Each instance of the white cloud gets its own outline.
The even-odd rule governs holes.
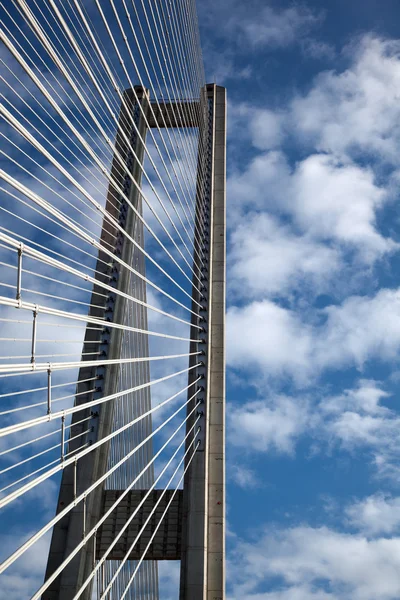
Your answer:
[[[369,35],[362,38],[357,45],[353,45],[348,51],[352,58],[350,67],[343,72],[327,71],[318,76],[308,94],[296,98],[292,103],[291,112],[292,121],[299,135],[308,139],[320,150],[346,155],[360,152],[377,155],[383,158],[397,162],[398,155],[397,150],[400,133],[399,121],[400,111],[398,100],[400,92],[400,41],[378,39]]]
[[[340,252],[307,236],[294,233],[289,226],[281,225],[278,220],[264,213],[248,214],[232,233],[230,239],[230,249],[228,258],[230,285],[234,292],[248,298],[261,298],[267,295],[278,295],[290,293],[294,289],[311,288],[315,295],[326,291],[333,276],[344,268]]]
[[[265,382],[281,383],[290,377],[298,388],[315,384],[317,378],[325,369],[338,369],[355,366],[362,370],[368,360],[397,361],[400,343],[398,291],[382,290],[373,298],[354,297],[347,300],[341,306],[328,308],[321,312],[326,322],[305,324],[294,311],[286,309],[266,300],[252,303],[242,308],[229,308],[227,319],[227,336],[228,364],[239,372],[250,373],[254,384],[259,387],[259,399],[231,408],[229,415],[229,442],[235,446],[259,452],[293,453],[299,439],[305,435],[313,438],[319,449],[327,445],[351,452],[365,451],[378,474],[389,478],[397,478],[400,449],[398,434],[400,419],[396,412],[381,404],[389,395],[379,382],[361,379],[355,387],[335,396],[323,394],[297,394],[295,398],[269,393],[265,388]]]
[[[384,205],[386,191],[375,184],[373,174],[369,169],[350,164],[343,164],[330,155],[312,155],[298,165],[293,180],[293,207],[288,207],[297,223],[306,231],[320,239],[335,239],[340,243],[355,247],[368,263],[394,247],[393,241],[384,239],[375,227],[376,211]]]
[[[230,366],[240,369],[261,370],[265,376],[280,376],[288,374],[301,382],[308,378],[311,366],[310,361],[312,353],[313,331],[302,323],[295,313],[265,299],[264,301],[254,302],[241,308],[233,307],[228,310],[227,317],[227,359]]]
[[[240,596],[240,600],[339,600],[339,598],[335,595],[312,589],[309,585],[301,585],[299,586],[291,587],[281,591],[268,592],[262,593],[251,593]],[[229,600],[239,600],[239,596],[229,596]]]
[[[161,600],[174,600],[178,597],[179,593],[180,561],[158,561],[158,568],[159,577],[160,597]]]
[[[291,170],[283,154],[279,150],[258,155],[252,160],[243,173],[233,173],[228,182],[228,189],[233,211],[230,215],[230,226],[237,225],[244,222],[243,217],[249,210],[271,211],[276,214],[290,217],[293,224],[310,240],[330,242],[339,250],[350,250],[355,253],[358,263],[370,264],[398,246],[390,239],[383,237],[376,227],[377,212],[390,200],[388,190],[376,184],[373,172],[367,167],[363,168],[350,162],[343,163],[332,155],[322,154],[314,154],[301,161]],[[287,228],[282,228],[284,234]]]
[[[294,3],[290,6],[285,8],[271,6],[271,2],[244,4],[238,0],[226,0],[222,2],[204,0],[198,7],[201,21],[213,29],[214,39],[224,39],[224,54],[243,54],[248,53],[249,47],[256,51],[273,50],[284,48],[300,44],[303,40],[307,40],[311,31],[317,28],[324,21],[324,14],[320,12],[314,12],[304,3]],[[204,41],[206,66],[213,66],[209,52],[210,46],[214,41],[212,37]],[[219,22],[219,27],[215,28],[215,22]]]
[[[253,145],[261,150],[269,150],[280,146],[283,141],[284,136],[283,125],[284,123],[283,116],[278,113],[268,109],[254,109],[248,114],[252,116],[249,120],[249,133],[252,139]]]
[[[299,398],[295,399],[280,396],[273,399],[269,407],[265,401],[258,401],[250,402],[238,407],[231,407],[228,418],[230,444],[242,448],[264,452],[275,450],[280,453],[291,454],[300,435],[304,433],[310,419],[307,402]]]
[[[300,526],[289,529],[273,530],[265,528],[256,540],[238,542],[230,568],[230,576],[233,583],[232,598],[238,599],[277,600],[281,598],[306,598],[305,592],[309,589],[314,595],[310,598],[352,600],[396,600],[400,594],[400,538],[370,540],[362,536],[340,533],[324,527],[314,528],[307,526]],[[260,592],[262,588],[268,588],[269,581],[277,577],[282,578],[281,596]]]
[[[315,351],[319,365],[327,367],[332,366],[337,367],[354,364],[361,369],[367,360],[374,359],[389,361],[397,361],[400,344],[400,290],[382,289],[373,297],[359,296],[349,297],[341,306],[331,306],[324,310],[327,318],[326,324],[322,326],[316,340],[317,344]]]
[[[335,58],[336,54],[335,48],[330,44],[326,42],[309,37],[302,40],[301,45],[304,56],[316,60],[331,60]]]
[[[243,171],[232,172],[227,181],[227,189],[231,210],[228,214],[228,225],[234,225],[239,218],[249,210],[261,209],[268,210],[275,208],[283,201],[285,197],[289,197],[290,169],[283,152],[277,151],[272,151],[255,156]],[[246,114],[246,107],[235,111],[236,121]]]
[[[278,110],[263,109],[248,106],[248,114],[246,118],[250,118],[254,145],[261,149],[276,147],[285,135],[294,133],[303,147],[307,146],[315,151],[328,153],[345,160],[368,156],[397,165],[398,155],[397,150],[400,139],[400,110],[398,99],[400,92],[400,40],[385,40],[366,34],[344,50],[343,58],[347,59],[348,67],[340,71],[330,70],[322,72],[315,78],[308,92],[296,94],[286,105]],[[334,51],[328,44],[312,38],[299,38],[305,56],[332,58]],[[264,30],[264,21],[260,19],[249,27],[244,19],[243,27],[252,32],[254,45],[259,44]],[[283,27],[280,32],[282,43],[289,43],[291,29]],[[284,11],[279,14],[279,23],[289,22]],[[277,40],[279,34],[272,18],[271,28],[275,30]],[[272,39],[266,35],[265,40]],[[272,145],[267,143],[271,139]]]
[[[50,540],[50,534],[47,534],[37,542],[11,567],[2,575],[2,584],[0,587],[0,600],[20,600],[31,596],[40,586],[43,580],[47,559]],[[23,543],[29,535],[23,536],[13,535],[2,535],[0,539],[0,546],[2,549],[2,559],[6,559],[10,552],[10,548],[17,547]]]
[[[321,22],[321,17],[313,13],[309,8],[299,5],[295,5],[282,10],[276,10],[269,6],[264,7],[261,12],[251,19],[246,19],[239,25],[248,40],[253,47],[262,47],[266,46],[276,48],[286,47],[296,43],[303,37],[313,28]]]
[[[254,384],[259,386],[259,399],[231,409],[229,416],[229,442],[235,446],[259,452],[293,453],[299,439],[304,435],[315,440],[318,450],[327,445],[351,452],[365,451],[378,474],[383,477],[397,478],[400,449],[398,434],[400,419],[396,412],[381,404],[389,395],[377,381],[361,379],[355,387],[335,396],[318,393],[297,394],[295,398],[269,393],[265,388],[265,382],[280,383],[290,377],[299,388],[313,384],[322,371],[356,366],[361,369],[369,359],[393,361],[397,360],[400,344],[398,291],[383,290],[373,298],[353,297],[338,307],[331,307],[321,313],[326,314],[326,321],[319,325],[303,323],[296,313],[268,301],[254,302],[242,308],[233,308],[228,311],[228,364],[239,372],[251,372]]]
[[[390,411],[379,403],[390,395],[382,389],[376,381],[372,380],[367,380],[361,379],[356,388],[346,389],[342,394],[325,399],[323,403],[323,411],[328,415],[335,415],[350,410],[356,411],[371,415],[387,415]]]
[[[342,447],[351,451],[364,448],[373,454],[373,459],[380,474],[392,475],[395,468],[391,463],[398,461],[400,450],[397,438],[396,433],[400,424],[400,420],[392,415],[388,418],[376,417],[360,414],[356,412],[349,411],[342,414],[336,419],[331,422],[325,423],[324,428]]]
[[[203,48],[203,53],[206,63],[209,64],[209,80],[217,82],[219,85],[223,85],[232,80],[236,82],[249,80],[253,75],[253,68],[251,64],[245,62],[247,58],[243,57],[243,60],[238,60],[233,50],[226,48],[222,54],[219,48],[214,48],[207,43],[206,39]]]
[[[351,525],[371,536],[380,535],[390,535],[399,531],[400,527],[400,497],[393,497],[378,493],[353,503],[346,508],[346,514]]]
[[[259,393],[259,399],[231,407],[228,416],[228,441],[233,446],[250,452],[268,453],[275,452],[280,454],[293,455],[299,442],[302,438],[308,442],[313,453],[325,452],[340,449],[352,454],[362,452],[379,477],[397,481],[399,473],[400,444],[398,434],[400,426],[400,418],[398,414],[380,403],[390,395],[383,390],[379,382],[361,379],[353,388],[345,390],[341,395],[328,396],[320,392],[306,393],[298,393],[293,397],[281,394],[263,392],[261,387]]]
[[[284,110],[258,109],[245,103],[234,109],[234,130],[243,132],[240,123],[246,123],[253,146],[262,150],[243,170],[232,173],[227,183],[230,201],[229,222],[232,231],[229,258],[232,290],[243,298],[255,300],[305,291],[315,294],[331,293],[340,298],[357,289],[360,283],[371,277],[371,266],[398,248],[398,244],[380,232],[376,221],[392,198],[392,180],[382,181],[372,167],[355,163],[361,151],[389,158],[397,155],[394,151],[400,141],[399,130],[395,125],[399,108],[397,99],[400,89],[399,44],[365,36],[346,51],[351,64],[348,69],[340,73],[329,71],[316,78],[309,93],[295,98]],[[342,347],[326,343],[329,357],[324,361],[322,344],[317,340],[318,351],[314,351],[314,365],[344,364],[346,358],[360,367],[372,350],[369,343],[378,336],[388,352],[390,343],[383,340],[381,318],[375,337],[369,330],[370,317],[366,310],[373,309],[372,320],[376,318],[375,309],[379,303],[357,299],[349,302],[343,312],[332,310],[325,330],[333,343],[336,335],[333,320],[340,318],[340,328],[348,330]],[[288,131],[295,129],[302,145],[308,142],[321,153],[312,154],[291,166],[280,148]],[[367,332],[355,331],[344,322],[354,313],[360,313],[363,308]],[[300,354],[309,335],[298,317],[293,313],[294,328],[300,333]],[[268,342],[263,352],[256,341],[255,362],[264,362],[270,368]],[[246,307],[246,322],[250,320],[250,312],[260,314],[260,306]],[[297,370],[302,359],[297,357],[291,370]],[[347,340],[351,346],[350,351],[344,347]],[[286,344],[284,335],[281,346]],[[388,337],[393,340],[393,331]]]
[[[256,474],[253,470],[247,467],[237,464],[230,466],[228,473],[231,480],[238,486],[246,490],[251,489],[257,488],[263,486]]]
[[[367,361],[373,359],[390,362],[397,361],[400,347],[400,290],[382,289],[373,297],[351,296],[338,306],[331,306],[319,312],[320,324],[304,322],[298,313],[267,300],[253,302],[241,307],[231,307],[227,313],[227,359],[230,366],[240,370],[249,368],[265,377],[291,376],[298,383],[306,383],[326,369],[337,369],[355,366],[361,370]]]

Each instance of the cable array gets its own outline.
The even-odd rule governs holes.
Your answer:
[[[28,597],[35,600],[59,593],[65,577],[85,562],[85,572],[72,598],[159,600],[157,562],[145,558],[201,443],[202,373],[204,369],[204,311],[208,254],[209,112],[202,96],[205,79],[194,0],[31,0],[12,0],[3,7],[1,95],[0,293],[0,521],[15,540],[2,550],[0,571],[18,577],[24,560],[38,547],[45,558],[40,572],[33,575]],[[101,528],[134,490],[146,492],[105,551],[98,552]],[[158,490],[163,490],[121,559],[113,556],[146,502]],[[66,531],[79,532],[79,542],[67,545],[62,559],[55,559],[54,548]],[[157,513],[158,520],[140,557],[130,558]],[[105,492],[118,490],[117,498],[107,510],[102,505]],[[30,535],[20,536],[21,513]],[[30,518],[33,502],[36,517]]]

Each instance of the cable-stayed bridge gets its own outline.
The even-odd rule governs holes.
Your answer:
[[[2,5],[1,93],[0,298],[0,472],[1,591],[9,600],[170,599],[163,574],[180,560],[179,584],[173,596],[182,600],[221,600],[225,598],[224,323],[225,301],[225,188],[226,90],[205,80],[195,2],[189,0],[12,0]]]

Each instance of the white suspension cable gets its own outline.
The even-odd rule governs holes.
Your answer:
[[[107,143],[111,143],[106,133],[103,129],[90,108],[77,89],[74,83],[70,78],[63,64],[59,59],[52,45],[36,21],[34,20],[33,15],[24,0],[14,0],[19,4],[43,45],[49,53],[57,66],[67,79],[96,124]],[[92,73],[85,60],[73,36],[53,0],[48,0],[63,26],[65,32],[74,48],[75,52],[87,71],[98,92],[107,106],[108,104],[101,89],[96,81],[93,77]],[[153,208],[137,182],[129,171],[127,174],[138,191],[177,250],[182,257],[193,273],[192,267],[184,256]],[[140,165],[138,158],[125,132],[120,128],[120,133],[124,139],[133,155]],[[120,164],[124,167],[124,161],[115,147],[114,150],[114,157],[119,160]],[[110,110],[112,115],[118,128],[119,127],[117,119],[111,109]],[[160,202],[162,202],[154,188],[151,189],[155,193]],[[118,90],[118,86],[114,82],[114,87]],[[112,79],[112,73],[109,74]],[[150,186],[152,185],[149,179]]]
[[[144,277],[143,275],[131,267],[111,251],[85,232],[70,219],[60,210],[52,206],[44,199],[0,168],[0,177],[43,209],[57,218],[62,223],[83,240],[102,251],[127,269],[150,285],[159,292],[187,310],[190,310],[153,282]],[[138,242],[128,235],[124,229],[96,202],[98,208],[103,214],[109,218],[112,223],[118,230],[122,231],[132,244],[136,247],[175,285],[186,295],[190,295],[142,248]],[[8,116],[14,122],[12,115],[7,110],[0,106],[0,112]],[[21,126],[24,136],[32,137],[26,129]],[[71,178],[61,166],[61,168],[70,180]],[[82,189],[84,194],[90,197],[83,188]],[[45,154],[48,155],[47,151],[43,150]],[[77,187],[81,187],[76,181]]]
[[[8,27],[4,27],[12,41],[13,39],[24,56],[37,68],[35,62],[32,61],[31,56]],[[94,130],[86,115],[74,101],[74,112],[71,112],[71,117],[76,119],[76,114],[77,112],[86,124],[86,128]],[[28,44],[43,66],[45,72],[49,72],[48,66],[34,46],[29,41],[26,35],[23,33],[23,38]],[[44,72],[38,71],[42,80],[43,79],[51,90],[55,97],[59,99],[61,103],[64,103],[62,97],[44,74]],[[104,151],[104,147],[99,146],[95,136],[94,138],[89,132],[89,138],[93,145],[93,146],[97,148],[107,162],[109,159]],[[56,86],[60,86],[62,91],[66,96],[68,92],[56,78]],[[22,14],[19,8],[14,0],[12,0],[14,5],[18,11]],[[10,16],[6,8],[4,8],[5,12]],[[18,30],[22,31],[17,25]],[[14,24],[12,17],[10,17]]]
[[[39,457],[53,450],[62,446],[62,442],[56,444],[22,460],[17,463],[14,463],[10,466],[0,471],[0,475],[10,471]],[[67,443],[81,437],[89,432],[90,428],[74,436],[64,443]]]
[[[77,600],[90,582],[106,559],[108,555],[132,520],[137,514],[148,496],[171,464],[191,433],[192,433],[198,422],[200,417],[198,417],[195,422],[177,448],[155,481],[132,513],[127,521],[118,533],[102,558],[98,561],[96,565],[73,599]],[[87,534],[80,544],[80,548],[76,548],[77,552],[85,545],[98,529],[112,513],[123,499],[129,492],[142,475],[142,471],[122,493],[101,518],[94,528]],[[197,404],[194,409],[190,412],[151,460],[146,466],[143,471],[148,469],[162,453],[197,408]],[[75,553],[68,556],[59,568],[61,572],[72,559]],[[191,448],[193,441],[188,447],[184,454],[183,461]]]
[[[19,162],[14,159],[8,154],[2,151],[0,151],[5,157],[47,189],[52,191],[54,195],[58,197],[70,207],[77,211],[81,215],[85,217],[94,224],[96,228],[101,228],[101,223],[97,222],[55,190],[25,167]],[[69,193],[73,195],[88,208],[94,213],[97,214],[93,207],[85,202],[72,190],[71,190],[52,173],[51,173],[30,156],[29,154],[20,148],[11,140],[1,132],[2,137],[4,137],[8,143],[18,148],[21,153],[43,171],[49,177],[55,180],[55,182],[65,189]],[[92,230],[80,224],[81,228],[87,232],[93,234]],[[71,219],[75,224],[79,224],[75,219]],[[111,234],[111,232],[105,228],[107,233]],[[106,243],[112,248],[111,244]]]
[[[13,397],[18,395],[35,393],[35,392],[48,390],[47,386],[44,387],[36,388],[19,391],[15,392],[15,391],[0,395],[0,399],[12,396]],[[71,385],[75,385],[78,383],[84,383],[93,381],[99,378],[93,377],[76,381],[62,383],[50,386],[52,390],[61,387],[65,387]]]
[[[39,402],[31,404],[25,406],[21,406],[4,411],[0,412],[0,416],[8,415],[14,413],[23,411],[38,407],[39,406],[48,406],[48,401],[42,401],[44,402]],[[61,398],[52,398],[51,402],[52,406],[55,403],[60,402],[74,398],[78,398],[85,395],[95,392],[97,388],[92,388],[79,393],[75,392],[75,393],[60,397]]]
[[[115,562],[111,554],[160,480],[179,486],[197,448],[198,407],[206,356],[207,311],[210,207],[210,103],[205,85],[194,0],[107,0],[14,0],[5,8],[0,37],[5,45],[2,80],[5,84],[0,113],[4,120],[2,156],[4,160],[0,224],[0,284],[4,295],[0,296],[0,341],[4,347],[0,362],[0,413],[5,425],[0,431],[3,486],[0,492],[0,507],[18,507],[53,476],[58,481],[62,472],[61,498],[68,498],[53,519],[38,513],[39,529],[0,565],[1,574],[55,526],[46,580],[31,600],[53,592],[54,580],[71,572],[72,561],[90,559],[74,592],[74,600],[88,594],[97,576],[97,600],[135,596],[146,589],[153,600],[157,597],[157,563],[151,559],[143,563],[149,544],[138,562],[127,564],[132,549],[153,518],[150,534],[157,535],[160,503],[144,514],[146,521],[123,560]],[[98,530],[134,486],[145,494],[100,557],[95,555]],[[53,560],[62,519],[74,521],[83,512],[82,531],[60,559]],[[157,435],[189,405],[191,410],[165,443]],[[92,509],[104,489],[121,490],[112,507]],[[163,389],[182,387],[189,372],[189,385],[155,406],[150,401]],[[186,401],[170,415],[161,410],[185,392]],[[83,471],[101,456],[101,467],[86,479]],[[74,477],[73,493],[63,493]],[[162,470],[153,475],[156,458]]]
[[[90,289],[85,288],[67,282],[61,279],[56,279],[36,272],[31,270],[22,268],[22,273],[26,273],[35,277],[56,283],[59,285],[64,285],[68,287],[96,295],[104,298],[108,298],[108,294],[103,294],[100,292],[94,292]],[[14,270],[17,270],[17,267],[0,261],[0,266]]]
[[[28,110],[34,112],[36,117],[39,121],[51,134],[55,136],[58,142],[67,149],[74,159],[80,164],[83,169],[87,170],[92,178],[94,177],[97,183],[104,188],[102,194],[107,195],[107,187],[104,182],[98,178],[97,173],[98,167],[91,157],[85,155],[86,163],[76,154],[75,150],[71,150],[71,145],[79,152],[83,152],[75,138],[69,135],[68,131],[64,130],[57,121],[35,95],[24,84],[2,59],[1,61],[2,64],[23,88],[25,94],[29,95],[35,103],[39,105],[40,110],[44,112],[46,116],[46,121],[41,117],[37,110],[35,111],[22,96],[18,94],[8,81],[1,77],[1,79],[13,92],[20,102],[24,104]],[[113,190],[109,190],[112,202],[116,205],[120,205],[121,203],[117,195],[115,195]],[[74,169],[76,169],[75,163],[70,162],[63,152],[61,154],[64,160]],[[90,182],[80,169],[79,173],[85,180]],[[41,137],[47,140],[50,145],[51,143],[44,135],[43,131],[40,132]],[[54,132],[59,129],[64,137],[62,137]],[[101,192],[97,187],[94,188],[98,191]],[[91,165],[95,169],[90,169]],[[50,128],[50,121],[52,125]]]
[[[86,274],[26,245],[24,245],[24,252],[33,258],[63,271],[68,272],[86,281],[90,281],[102,288],[133,301],[134,302],[170,318],[188,324],[189,322],[146,303],[141,300],[123,292]],[[57,210],[52,208],[47,202],[32,192],[13,178],[9,177],[0,168],[0,176],[13,185],[23,193],[54,214],[68,223],[68,218],[59,215]],[[140,273],[117,256],[111,253],[94,239],[90,240],[94,246],[108,254],[116,261],[136,276]],[[157,285],[149,281],[147,278],[140,274],[140,278],[176,304],[188,311],[195,314],[193,311],[174,298]],[[20,248],[20,242],[7,235],[0,233],[0,240],[7,243],[16,249]],[[72,227],[74,225],[68,224]]]
[[[53,420],[58,418],[62,418],[88,408],[113,400],[116,398],[147,387],[154,385],[190,371],[201,365],[199,363],[190,367],[163,377],[139,385],[92,401],[56,412],[19,423],[7,426],[0,429],[0,438]],[[0,499],[0,509],[2,506],[5,499]],[[112,438],[115,434],[115,431],[111,436]],[[94,444],[92,448],[93,450],[96,446]],[[104,439],[100,442],[103,443]]]
[[[81,314],[68,312],[56,309],[50,307],[27,302],[19,300],[14,300],[6,297],[0,296],[0,305],[13,307],[26,310],[32,312],[35,310],[39,313],[87,322],[93,324],[97,324],[107,328],[122,329],[126,331],[131,331],[157,337],[182,341],[202,342],[198,339],[193,339],[156,332],[133,327],[125,326],[121,324],[110,321],[110,322],[104,320]]]
[[[190,279],[152,229],[132,204],[117,182],[111,176],[105,167],[94,153],[83,137],[77,130],[59,106],[47,91],[8,38],[3,32],[0,32],[0,37],[14,56],[25,70],[56,111],[63,119],[82,144],[94,159],[102,171],[109,179],[115,188],[121,195],[139,219],[144,225],[170,258],[176,265],[185,277],[190,281]],[[130,173],[127,173],[130,177],[134,185],[144,200],[148,202],[148,200],[141,190],[139,185]],[[19,125],[20,132],[31,141],[34,139],[24,127]],[[127,236],[126,232],[117,221],[112,223],[123,235]],[[7,110],[6,113],[14,125],[19,123]],[[104,215],[109,217],[106,212],[98,203],[94,202],[96,206]],[[41,151],[44,152],[51,162],[54,162],[54,158],[41,147]],[[55,161],[66,177],[71,179],[68,173]],[[133,244],[138,246],[139,250],[143,251],[134,239],[129,239]],[[6,109],[0,106],[0,110],[4,112]],[[72,183],[80,187],[72,178]],[[36,145],[42,146],[35,140]],[[174,246],[176,247],[176,243],[172,240]],[[169,232],[166,231],[169,238],[170,238]],[[87,195],[86,190],[82,191]],[[151,257],[148,257],[151,261]]]
[[[38,437],[28,441],[22,443],[16,446],[7,449],[0,452],[0,456],[4,455],[32,444],[42,440],[46,438],[61,432],[61,427],[51,432]],[[66,425],[65,428],[66,429],[70,428],[87,421],[93,418],[91,416],[86,418],[69,425]]]
[[[150,127],[145,113],[139,102],[135,89],[128,72],[125,66],[110,28],[105,17],[104,13],[98,0],[95,0],[98,9],[111,40],[115,51],[126,76],[129,85],[132,90],[141,109],[153,141],[160,157],[163,165],[179,201],[181,203],[180,197],[174,184],[157,143]],[[149,153],[149,155],[152,165],[158,175],[163,187],[182,226],[185,230],[190,241],[190,236],[183,223],[175,207],[171,197]],[[129,50],[130,56],[134,64],[134,59],[126,40],[127,40],[126,36],[123,31],[122,25],[115,8],[113,2],[112,5],[116,19],[122,33],[126,46]],[[160,131],[154,111],[149,102],[149,106],[156,124],[158,131]],[[77,4],[77,0],[73,1]],[[170,161],[172,166],[174,164]]]
[[[11,483],[0,489],[0,493],[2,493],[31,477],[44,470],[59,462],[59,458],[56,459],[46,464],[32,472]]]
[[[175,496],[194,457],[200,442],[198,441],[194,450],[185,467],[182,475],[169,501],[153,531],[149,541],[144,551],[142,556],[139,560],[132,575],[129,580],[126,589],[121,597],[121,600],[125,598],[128,591],[139,569],[150,546],[153,541],[162,522]],[[165,488],[152,511],[142,528],[140,532],[141,534],[143,532],[144,528],[148,523],[152,515],[165,493],[166,489]],[[174,472],[168,484],[173,480],[180,468],[186,456],[186,452],[185,455],[180,462]],[[137,540],[136,538],[132,544],[130,549],[133,547]],[[105,593],[102,598],[102,600],[105,598]],[[124,563],[127,559],[125,556]]]
[[[186,406],[188,402],[184,402],[186,403],[178,409],[161,424],[155,430],[119,461],[115,464],[103,475],[83,492],[78,496],[67,506],[63,509],[51,520],[0,565],[0,574],[6,570],[10,566],[27,550],[46,533],[61,519],[84,499],[90,493],[108,477],[122,465],[157,433],[162,429]],[[167,402],[175,398],[181,393],[193,385],[193,383],[156,407],[154,408],[159,408]]]

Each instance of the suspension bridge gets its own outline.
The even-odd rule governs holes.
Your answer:
[[[226,90],[205,79],[195,0],[11,0],[2,5],[1,95],[0,294],[0,589],[9,600],[173,600],[225,600],[225,359],[224,354],[225,258]],[[179,583],[172,593],[158,574],[179,561]]]

